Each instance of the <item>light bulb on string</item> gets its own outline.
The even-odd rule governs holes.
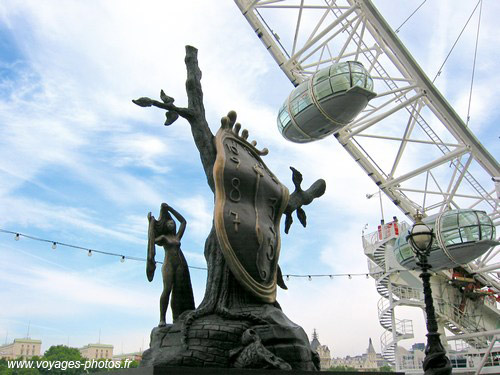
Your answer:
[[[19,233],[11,231],[4,230],[0,228],[0,232],[14,234],[14,240],[19,241],[22,236],[31,239],[51,244],[51,248],[55,250],[57,247],[59,245],[72,247],[86,251],[88,256],[92,256],[93,250],[74,245],[70,245],[63,243],[47,239],[39,238],[29,235]],[[348,279],[352,279],[353,276],[360,276],[364,275],[368,279],[375,274],[365,273],[357,273],[353,274],[332,274],[310,275],[305,274],[291,275],[284,275],[287,281],[290,280],[290,277],[307,277],[310,282],[313,277],[328,277],[332,280],[337,276],[348,276]],[[115,253],[109,252],[101,252],[106,255],[117,256],[120,258],[120,262],[124,263],[127,257],[127,256]],[[144,261],[146,259],[133,258],[133,257],[129,259]],[[399,275],[400,271],[395,269],[394,274]],[[161,262],[155,262],[155,264],[160,263],[161,265]],[[102,251],[95,250],[99,253]],[[203,269],[198,267],[193,267],[196,268]]]

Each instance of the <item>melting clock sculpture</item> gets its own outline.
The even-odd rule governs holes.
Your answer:
[[[280,222],[282,215],[286,215],[285,228],[287,234],[292,222],[292,213],[296,212],[301,225],[306,226],[306,215],[302,207],[324,193],[326,185],[324,180],[318,180],[306,190],[301,189],[302,175],[291,167],[295,191],[291,194],[261,159],[269,150],[258,150],[255,141],[248,142],[248,130],[241,130],[241,125],[236,122],[236,113],[232,111],[222,118],[220,128],[214,137],[206,121],[196,48],[186,46],[186,55],[188,108],[174,106],[174,99],[161,92],[159,101],[143,97],[132,102],[143,107],[155,106],[166,110],[166,125],[170,125],[180,117],[188,120],[210,188],[215,196],[214,224],[205,244],[205,255],[208,271],[205,295],[200,305],[176,309],[173,324],[162,324],[152,330],[150,348],[144,353],[141,366],[171,366],[260,368],[319,370],[319,356],[311,349],[307,336],[302,328],[289,320],[282,311],[276,299],[277,285],[286,289],[278,263],[280,251]],[[192,300],[191,287],[178,287],[173,290],[186,290],[185,296],[181,293],[175,297]],[[150,260],[148,264],[148,279],[154,267]],[[190,280],[188,275],[179,281]],[[150,247],[149,253],[155,253]]]

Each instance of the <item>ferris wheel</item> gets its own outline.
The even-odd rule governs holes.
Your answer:
[[[412,222],[417,213],[421,213],[444,232],[439,242],[445,252],[454,246],[464,246],[467,229],[477,234],[477,240],[490,241],[473,259],[450,262],[466,274],[496,293],[500,293],[500,249],[496,245],[495,229],[500,223],[499,201],[500,187],[500,165],[470,130],[468,123],[459,116],[415,60],[370,0],[234,0],[238,7],[276,63],[295,87],[288,96],[284,92],[284,104],[277,112],[278,129],[286,139],[297,143],[310,142],[333,135],[374,183],[374,188],[385,194]],[[378,263],[376,252],[386,251],[386,241],[398,236],[393,225],[385,228],[389,234],[386,238],[379,232],[372,246],[371,271],[379,269],[381,276],[388,270],[387,258]],[[389,358],[398,340],[397,328],[391,327],[393,342],[386,342]],[[443,222],[453,217],[457,224],[455,238]],[[377,282],[377,289],[392,284],[381,277]],[[391,310],[386,305],[381,314]],[[450,272],[448,282],[454,280]],[[468,332],[464,327],[460,333]]]

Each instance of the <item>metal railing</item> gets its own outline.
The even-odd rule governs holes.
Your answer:
[[[395,298],[394,302],[412,301],[413,302],[423,302],[423,291],[420,289],[402,286],[394,287],[391,290]],[[378,308],[379,316],[382,311],[387,309],[390,305],[390,301],[385,298],[381,298],[377,303]]]
[[[371,259],[367,258],[367,262],[369,271],[369,274],[376,278],[376,276],[385,272],[385,270],[374,262]]]
[[[486,329],[480,323],[479,319],[475,319],[475,317],[468,314],[466,310],[460,308],[455,305],[448,302],[441,298],[434,297],[434,301],[437,313],[447,318],[454,323],[458,324],[459,329],[463,328],[469,333],[483,331]]]
[[[408,338],[413,337],[413,325],[411,320],[405,319],[402,320],[396,319],[396,341],[398,341],[397,338],[404,336]],[[381,340],[382,352],[384,352],[395,343],[392,331],[386,330],[381,336]]]
[[[484,353],[465,351],[458,353],[448,352],[447,356],[450,360],[453,369],[453,373],[471,373],[477,371],[478,368],[483,360],[484,360],[483,368],[480,374],[499,374],[498,370],[500,367],[500,347],[496,347],[484,358]],[[414,359],[415,353],[411,352],[401,358],[400,364],[400,371],[417,370],[422,370],[422,359]]]
[[[393,287],[392,290],[393,294],[400,300],[404,300],[415,301],[419,302],[423,301],[423,291],[424,290],[405,286],[399,286],[397,287]]]

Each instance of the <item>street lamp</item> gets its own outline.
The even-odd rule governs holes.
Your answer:
[[[434,236],[433,230],[422,222],[422,215],[418,213],[415,216],[415,222],[410,233],[407,237],[407,239],[417,259],[417,265],[421,270],[420,278],[422,279],[423,285],[425,308],[427,319],[426,323],[427,331],[427,344],[425,350],[425,358],[423,364],[424,375],[451,375],[452,369],[450,361],[446,355],[446,352],[440,341],[433,302],[432,293],[430,285],[430,275],[429,270],[432,266],[428,263],[428,259]]]

